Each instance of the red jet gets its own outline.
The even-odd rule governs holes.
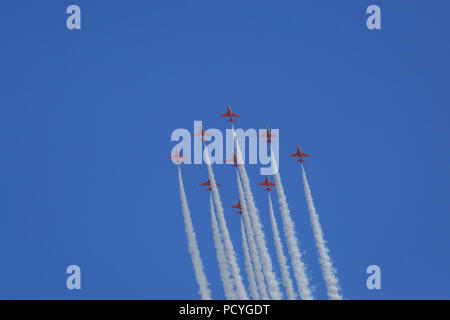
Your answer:
[[[256,184],[262,186],[266,186],[266,190],[265,188],[264,191],[274,191],[269,187],[271,186],[275,186],[275,184],[270,181],[268,177],[267,175],[265,181],[264,180],[263,182]]]
[[[274,134],[272,134],[270,130],[266,124],[266,133],[263,134],[258,137],[262,138],[266,137],[267,138],[267,142],[270,143],[271,143],[271,139],[272,137],[274,138],[278,138],[278,136]]]
[[[212,190],[211,185],[210,179],[209,179],[205,182],[200,184],[199,186],[208,186],[208,190],[207,188],[206,191],[210,191]],[[221,185],[216,183],[216,186],[220,186]]]
[[[202,128],[204,127],[201,127],[201,131],[198,132],[193,134],[193,136],[201,136],[201,140],[204,141],[210,141],[206,139],[204,138],[206,137],[211,137],[212,135],[208,133],[206,133],[206,131]]]
[[[310,155],[303,153],[302,152],[298,144],[297,145],[297,149],[296,153],[291,154],[290,156],[293,157],[298,157],[300,158],[296,161],[299,162],[304,162],[306,161],[302,158],[305,157],[310,157]]]
[[[230,118],[226,121],[229,122],[233,122],[237,121],[232,118],[235,117],[240,117],[240,115],[233,113],[229,105],[227,105],[226,108],[227,108],[227,112],[219,116],[222,117],[228,117]]]
[[[232,157],[228,159],[226,159],[226,162],[233,162],[233,166],[232,164],[233,167],[238,167],[238,165],[236,153],[234,153],[233,157]]]
[[[180,153],[178,149],[177,148],[175,154],[168,156],[168,158],[173,158],[175,159],[175,163],[179,163],[183,160],[180,159],[188,159],[188,158],[184,156]]]
[[[239,210],[239,211],[235,213],[240,214],[242,214],[242,207],[240,201],[240,200],[237,201],[239,202],[235,205],[230,206],[230,208],[240,209]]]

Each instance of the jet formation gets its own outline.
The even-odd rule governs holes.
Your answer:
[[[220,117],[228,117],[227,122],[235,122],[234,117],[240,117],[240,115],[233,113],[230,106],[226,105],[227,110],[226,113],[220,115]],[[305,162],[305,159],[302,158],[311,156],[302,152],[299,145],[297,143],[297,151],[289,156],[292,157],[298,157],[297,162]],[[265,180],[257,185],[266,187],[263,191],[274,191],[269,187],[275,186],[275,184],[271,182],[268,176],[266,176]],[[272,134],[268,126],[266,124],[266,133],[259,136],[262,138],[267,138],[268,143],[272,142],[272,138],[278,138],[278,135]],[[209,141],[204,137],[208,137],[213,136],[207,132],[203,128],[198,132],[193,134],[193,136],[201,136],[201,141]],[[176,158],[175,162],[178,164],[182,162],[182,159],[188,159],[180,153],[178,149],[173,155],[167,156],[170,158]],[[233,157],[225,161],[233,163],[232,167],[238,167],[238,165],[236,153],[234,153]],[[200,186],[208,186],[207,191],[212,191],[210,180],[208,179],[207,181],[200,184]],[[242,214],[242,209],[240,199],[237,204],[230,207],[239,209],[238,214]],[[217,187],[221,185],[216,183]]]

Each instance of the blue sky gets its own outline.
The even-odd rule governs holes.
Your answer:
[[[224,120],[217,117],[228,103],[242,117],[237,124],[243,128],[262,128],[267,124],[280,130],[280,171],[316,298],[327,298],[310,226],[299,168],[289,156],[298,142],[312,156],[305,167],[345,299],[449,299],[450,239],[448,233],[450,205],[450,144],[448,75],[450,70],[448,1],[226,1],[43,1],[39,2],[3,0],[0,6],[1,71],[0,76],[0,216],[0,298],[71,299],[198,299],[198,290],[188,252],[179,200],[176,167],[166,158],[175,143],[170,141],[171,132],[178,127],[192,130],[194,120],[203,120],[205,127],[228,128]],[[204,265],[214,298],[224,298],[210,228],[208,193],[197,185],[207,179],[206,167],[199,165],[182,167],[188,199]],[[225,208],[236,202],[237,194],[234,169],[229,166],[214,166]],[[271,236],[266,195],[254,185],[261,180],[258,165],[247,167],[268,240]],[[82,291],[67,291],[65,268],[72,263],[82,267]],[[65,10],[69,4],[78,4],[82,11],[82,31],[67,31]],[[382,267],[382,290],[370,292],[366,287],[366,268],[373,263]],[[378,3],[382,11],[382,30],[370,31],[365,27],[366,7]],[[238,217],[232,209],[225,211],[230,232],[243,269]],[[272,243],[269,251],[275,259]]]

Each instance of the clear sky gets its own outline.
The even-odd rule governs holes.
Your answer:
[[[199,299],[199,294],[188,252],[179,198],[176,167],[166,158],[173,146],[169,136],[176,127],[192,130],[194,120],[203,120],[205,127],[224,129],[229,126],[217,115],[224,112],[226,103],[243,116],[236,125],[243,128],[262,128],[267,124],[280,130],[280,171],[316,298],[327,298],[308,215],[299,168],[289,156],[298,142],[311,157],[305,167],[345,299],[385,299],[450,298],[449,224],[450,220],[450,89],[449,1],[200,1],[24,1],[2,0],[0,6],[0,218],[0,298],[115,299]],[[214,298],[224,298],[212,238],[209,215],[209,194],[197,185],[208,178],[204,165],[182,166],[185,185],[201,255]],[[230,231],[243,270],[239,217],[228,206],[237,201],[234,167],[214,166]],[[258,165],[247,167],[268,240],[271,236],[266,196],[255,184],[261,180]],[[82,7],[82,30],[69,31],[66,27],[66,7],[72,3]],[[378,3],[382,11],[382,30],[372,32],[366,28],[366,7]],[[69,291],[66,287],[66,266],[74,264],[82,267],[82,290]],[[371,291],[366,288],[366,267],[372,264],[381,266],[381,291]],[[274,247],[270,241],[270,252],[276,265]],[[281,225],[280,213],[277,205],[274,210]]]

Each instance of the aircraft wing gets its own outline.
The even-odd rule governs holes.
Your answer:
[[[224,117],[228,116],[228,113],[223,113],[225,114],[221,114],[220,117]]]
[[[205,132],[202,134],[202,132],[196,132],[198,133],[194,133],[193,136],[213,136],[209,133]]]
[[[230,115],[233,117],[240,117],[240,115],[233,113]]]
[[[294,157],[299,155],[299,153],[297,152],[289,155],[291,156],[289,157]]]
[[[303,153],[302,152],[302,156],[305,157],[310,157],[310,155]]]

